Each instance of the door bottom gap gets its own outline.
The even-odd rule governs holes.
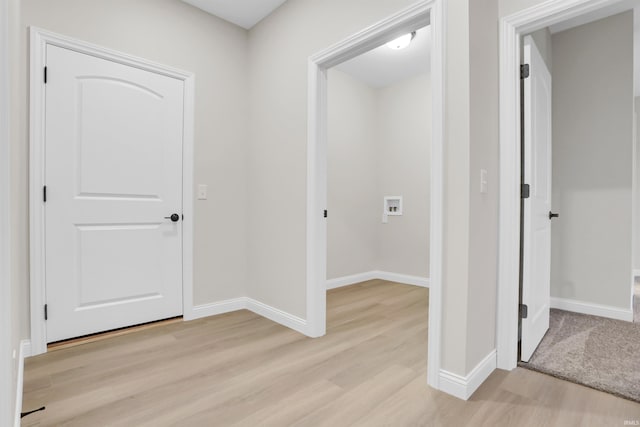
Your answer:
[[[69,348],[88,343],[105,340],[111,338],[154,328],[184,321],[183,320],[183,316],[178,316],[172,318],[164,319],[115,329],[82,336],[54,342],[47,344],[47,352]]]

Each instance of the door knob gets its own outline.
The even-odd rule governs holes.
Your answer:
[[[557,213],[552,213],[550,210],[549,215],[549,219],[551,220],[553,218],[558,218],[559,216],[559,214]]]
[[[177,213],[175,213],[168,217],[165,217],[165,219],[169,219],[174,222],[175,222],[179,221],[180,217]]]

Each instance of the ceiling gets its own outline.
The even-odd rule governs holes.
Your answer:
[[[380,88],[430,71],[430,56],[431,38],[430,27],[428,26],[417,31],[416,37],[407,48],[400,50],[393,50],[384,45],[379,47],[337,66],[336,68],[347,73],[373,87]],[[237,25],[248,30],[274,11],[287,0],[181,0],[184,2]]]
[[[248,30],[283,4],[287,0],[181,0],[187,3]]]
[[[335,68],[350,75],[374,88],[382,88],[420,74],[426,74],[430,72],[431,34],[431,27],[428,26],[418,30],[415,37],[409,46],[400,50],[394,50],[384,45],[363,54],[355,58],[338,65]]]

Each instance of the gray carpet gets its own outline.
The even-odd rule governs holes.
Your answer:
[[[631,400],[640,402],[640,324],[575,313],[552,309],[549,330],[529,362],[518,364],[522,367],[547,374],[613,394]]]

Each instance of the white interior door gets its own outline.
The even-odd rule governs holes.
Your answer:
[[[49,44],[46,51],[47,59],[45,161],[46,193],[45,227],[47,326],[47,342],[51,342],[170,317],[182,315],[182,191],[183,81]],[[166,218],[176,213],[177,221]]]
[[[524,80],[524,182],[530,185],[530,198],[524,199],[523,274],[522,303],[527,306],[527,317],[522,319],[521,360],[528,361],[544,336],[549,326],[550,295],[551,227],[550,221],[551,201],[551,173],[552,145],[551,117],[552,97],[551,76],[540,53],[531,37],[527,36],[524,40],[524,60],[529,66],[529,77]]]

